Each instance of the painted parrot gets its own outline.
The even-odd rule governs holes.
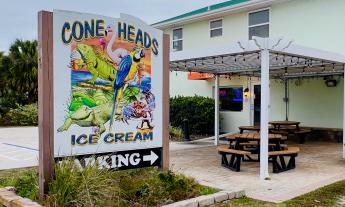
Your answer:
[[[109,130],[110,130],[113,124],[114,119],[114,115],[116,106],[116,102],[121,98],[122,94],[122,89],[125,84],[129,79],[127,77],[132,74],[137,72],[137,65],[140,61],[145,55],[144,50],[140,48],[134,48],[130,53],[130,54],[122,58],[119,64],[119,65],[113,87],[114,91],[112,110],[112,111]]]

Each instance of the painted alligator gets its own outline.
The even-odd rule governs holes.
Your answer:
[[[79,107],[76,111],[70,114],[61,127],[59,127],[57,131],[60,132],[68,130],[71,125],[74,124],[78,125],[82,127],[98,127],[98,132],[100,135],[106,131],[105,125],[110,119],[112,111],[112,102],[110,102],[91,108],[89,107],[84,105]]]
[[[88,45],[84,44],[78,44],[77,46],[77,50],[80,54],[83,61],[87,66],[87,67],[92,74],[93,75],[91,79],[89,80],[90,84],[91,82],[93,85],[97,78],[101,78],[101,79],[110,81],[113,83],[115,79],[117,72],[117,70],[110,64],[98,57],[92,47]]]

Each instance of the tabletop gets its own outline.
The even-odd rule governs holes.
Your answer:
[[[260,130],[260,126],[254,125],[252,126],[239,126],[239,129],[250,130]]]
[[[276,125],[297,125],[301,123],[297,121],[296,121],[270,121],[269,124]]]
[[[232,140],[241,139],[258,140],[260,139],[260,133],[237,133],[239,134],[234,134],[226,136],[225,138]],[[271,139],[282,139],[282,135],[280,134],[268,134],[268,138]]]

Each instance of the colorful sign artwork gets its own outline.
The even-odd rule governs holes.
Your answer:
[[[122,15],[118,18],[113,18],[96,15],[64,11],[53,11],[54,67],[54,157],[59,158],[69,156],[102,154],[129,151],[138,152],[138,150],[145,149],[148,155],[134,157],[132,161],[136,158],[153,163],[148,158],[159,160],[156,156],[162,156],[156,151],[162,147],[162,115],[163,59],[162,52],[163,32],[152,27],[134,17],[127,15]]]

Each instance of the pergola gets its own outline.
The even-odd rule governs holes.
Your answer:
[[[237,75],[244,76],[259,77],[261,81],[261,90],[260,145],[260,178],[263,179],[269,177],[268,170],[268,132],[269,110],[269,95],[270,97],[269,82],[270,78],[287,80],[292,78],[311,77],[338,75],[344,76],[345,56],[335,53],[316,49],[295,44],[293,41],[283,38],[267,38],[253,37],[253,40],[245,41],[240,41],[228,44],[222,47],[215,47],[203,49],[186,50],[172,53],[170,59],[170,70],[177,71],[194,72],[214,74],[215,82],[215,145],[219,145],[219,77],[223,75]],[[344,86],[344,109],[343,118],[345,118],[345,83]],[[343,158],[345,158],[345,139],[343,139]],[[345,121],[343,121],[343,130],[345,127]]]

